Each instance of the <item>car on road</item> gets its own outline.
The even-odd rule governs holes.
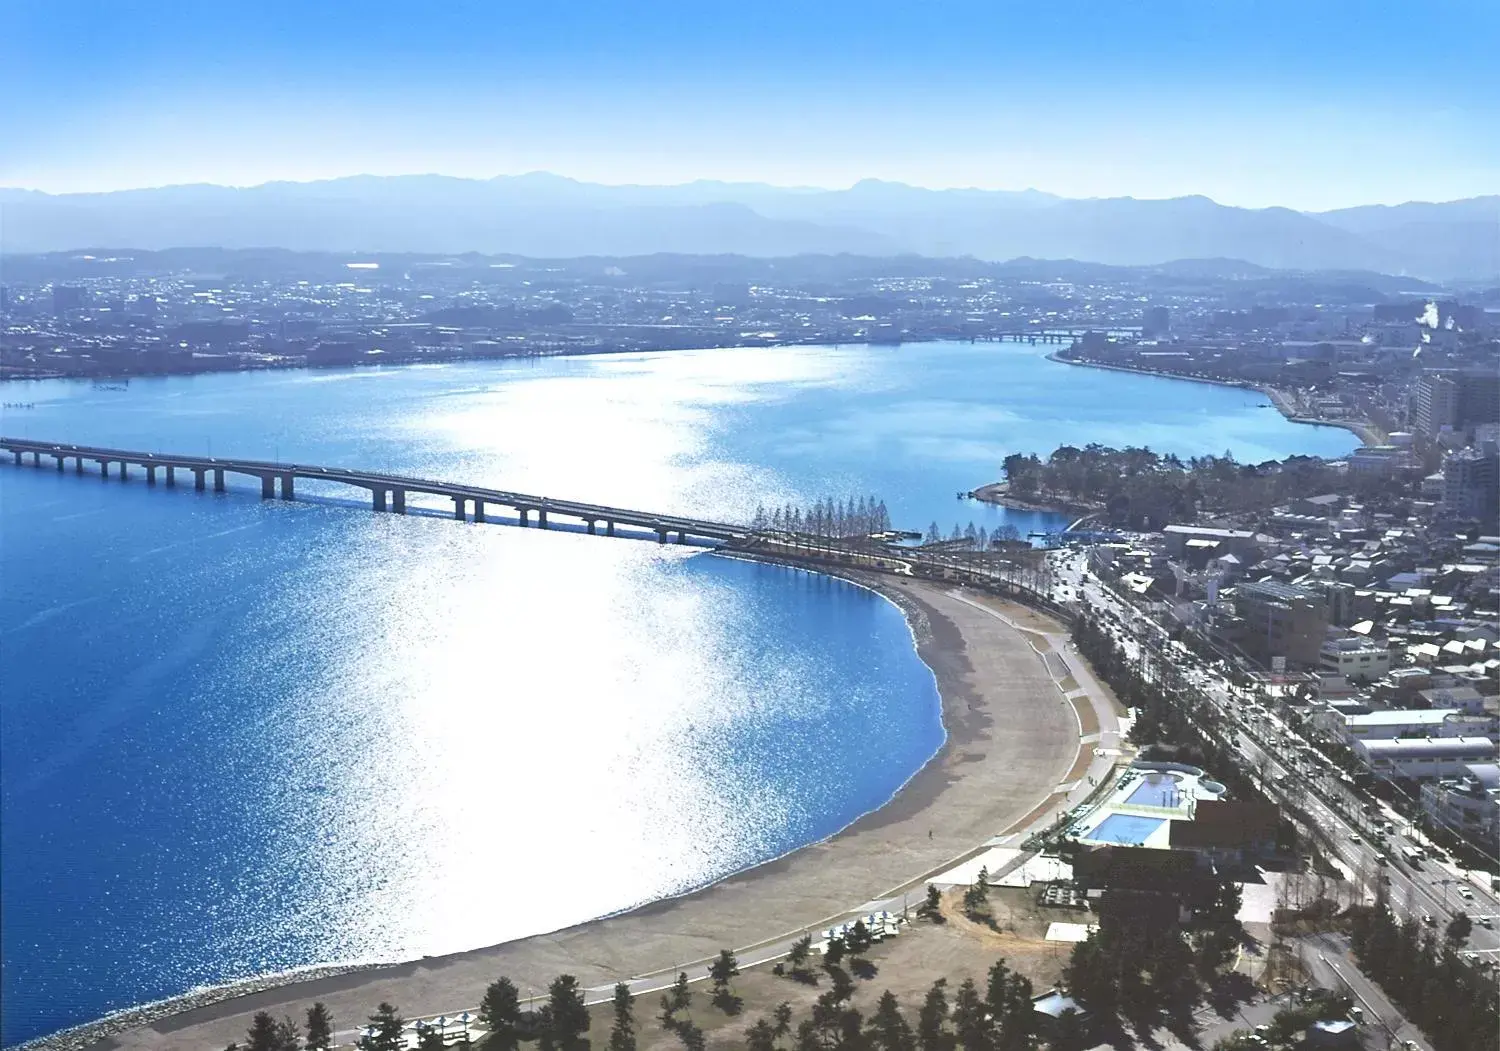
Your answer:
[[[1431,926],[1436,926],[1436,921],[1432,914],[1424,912],[1421,917],[1424,925]]]
[[[1480,926],[1486,929],[1492,929],[1493,925],[1491,917],[1487,915],[1478,918],[1477,923]]]

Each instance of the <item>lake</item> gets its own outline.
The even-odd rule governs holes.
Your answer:
[[[298,482],[298,502],[262,501],[248,478],[221,495],[4,466],[0,471],[0,928],[6,1045],[191,987],[320,962],[385,960],[454,951],[548,930],[694,887],[829,835],[887,800],[942,744],[938,696],[899,610],[846,582],[681,547],[452,521],[451,504],[408,516],[376,515],[349,492]],[[135,380],[118,392],[71,380],[13,386],[34,409],[0,411],[0,433],[68,442],[377,469],[629,507],[748,521],[758,507],[878,495],[899,527],[1014,524],[1023,531],[1059,527],[1060,516],[1009,512],[954,496],[998,477],[1004,455],[1095,442],[1258,461],[1297,452],[1341,456],[1357,443],[1344,431],[1289,424],[1254,392],[1065,366],[1027,345],[934,343],[891,347],[801,347],[614,355],[356,371],[286,371]]]

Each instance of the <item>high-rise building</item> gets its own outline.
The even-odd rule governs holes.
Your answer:
[[[1458,425],[1459,388],[1449,371],[1428,370],[1419,376],[1413,388],[1411,409],[1413,426],[1427,437],[1434,437],[1446,429],[1450,429]]]
[[[1468,448],[1451,453],[1444,458],[1443,475],[1444,486],[1442,502],[1443,510],[1454,517],[1479,519],[1484,522],[1493,521],[1500,512],[1500,449],[1491,441],[1478,448]]]
[[[1479,425],[1500,423],[1500,372],[1492,369],[1472,369],[1463,371],[1454,377],[1458,391],[1456,413],[1456,426],[1467,431]]]
[[[1234,589],[1233,600],[1238,623],[1235,641],[1246,654],[1269,667],[1275,657],[1284,657],[1292,665],[1310,666],[1318,664],[1328,625],[1328,612],[1324,597],[1312,591],[1275,581],[1241,583]]]
[[[1147,338],[1155,338],[1166,335],[1170,329],[1170,309],[1162,306],[1149,307],[1144,311],[1142,325],[1142,335]]]
[[[73,310],[83,309],[85,303],[85,290],[80,286],[58,285],[54,284],[52,288],[54,315],[61,316]]]

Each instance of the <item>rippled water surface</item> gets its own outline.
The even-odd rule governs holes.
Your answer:
[[[852,585],[673,546],[454,522],[434,503],[431,514],[372,515],[355,493],[300,484],[297,503],[261,502],[242,479],[223,495],[10,467],[0,470],[0,927],[6,1045],[125,1006],[252,973],[332,960],[385,959],[458,950],[567,924],[700,884],[829,834],[888,798],[941,744],[937,693],[897,610]],[[1350,449],[1347,433],[1289,425],[1251,393],[1053,365],[1033,348],[932,344],[918,346],[686,352],[358,372],[290,372],[137,381],[118,392],[66,381],[25,385],[33,409],[0,413],[0,432],[66,441],[373,468],[642,508],[748,519],[758,504],[877,493],[901,526],[998,524],[1006,514],[953,495],[996,477],[1004,454],[1096,441],[1192,454],[1231,448],[1243,459]],[[1056,526],[1055,516],[1016,515],[1021,529]]]

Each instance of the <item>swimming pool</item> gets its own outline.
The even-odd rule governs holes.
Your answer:
[[[1091,841],[1131,845],[1141,845],[1166,822],[1166,818],[1157,818],[1115,813],[1108,816],[1097,826],[1083,838]]]
[[[1177,807],[1181,801],[1180,778],[1168,773],[1153,772],[1146,775],[1126,799],[1126,803],[1146,806]]]

